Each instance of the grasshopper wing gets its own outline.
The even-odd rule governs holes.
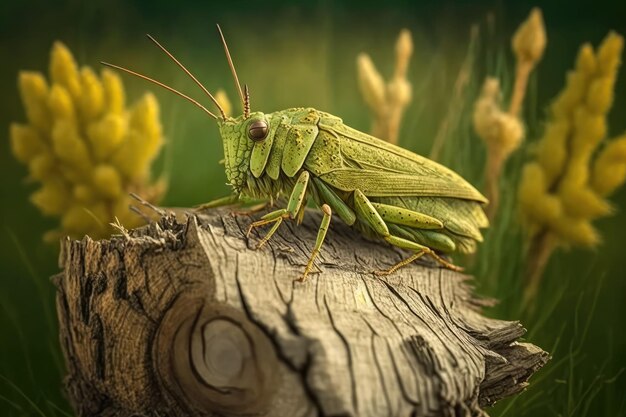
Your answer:
[[[314,146],[316,157],[307,159],[305,166],[322,180],[335,188],[345,191],[361,190],[366,196],[376,197],[415,196],[448,197],[475,201],[481,203],[486,203],[487,199],[469,183],[453,171],[435,162],[406,150],[336,122],[325,124],[323,117],[319,124],[320,138]]]

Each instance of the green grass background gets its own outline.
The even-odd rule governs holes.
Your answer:
[[[480,186],[485,152],[470,127],[471,105],[486,74],[498,75],[509,87],[513,68],[509,45],[511,34],[535,4],[543,7],[549,40],[545,56],[531,82],[524,115],[528,123],[528,143],[512,159],[503,178],[502,210],[481,248],[474,269],[478,293],[501,300],[488,314],[505,319],[521,319],[529,331],[526,339],[552,352],[553,360],[531,380],[529,390],[514,399],[502,401],[489,413],[512,416],[626,416],[626,334],[626,275],[623,263],[626,252],[626,190],[615,194],[616,215],[597,222],[605,242],[596,251],[559,251],[550,261],[536,308],[531,312],[519,310],[522,241],[515,211],[515,187],[522,162],[541,131],[547,104],[563,85],[566,70],[572,66],[579,44],[590,40],[595,46],[611,28],[626,36],[626,3],[611,0],[532,3],[527,1],[411,1],[309,2],[305,4],[275,0],[262,2],[138,1],[40,1],[21,2],[4,0],[0,5],[0,398],[0,416],[72,415],[62,393],[63,360],[58,346],[53,287],[48,277],[58,272],[56,247],[42,243],[41,234],[55,225],[54,219],[44,219],[27,200],[34,187],[22,181],[27,171],[9,155],[8,124],[25,118],[15,85],[19,69],[47,70],[50,46],[55,39],[65,41],[80,63],[96,66],[101,59],[138,69],[200,98],[197,88],[144,37],[145,32],[155,35],[198,75],[211,91],[223,86],[234,100],[236,94],[213,24],[221,22],[243,82],[251,86],[252,108],[268,112],[294,106],[312,106],[341,116],[348,125],[368,131],[370,118],[359,95],[355,75],[355,56],[368,50],[381,71],[388,76],[392,68],[393,44],[400,28],[412,29],[416,49],[409,76],[414,85],[414,97],[402,128],[400,144],[426,156],[449,105],[457,73],[467,51],[470,24],[480,24],[481,36],[471,51],[477,61],[465,96],[465,109],[448,136],[441,160]],[[169,176],[170,186],[164,205],[190,206],[226,194],[221,145],[214,122],[180,99],[137,80],[125,78],[130,100],[151,88],[160,100],[167,144],[154,169]],[[610,121],[612,134],[626,131],[626,68],[622,68]]]

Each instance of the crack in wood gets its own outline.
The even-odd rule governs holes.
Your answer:
[[[354,374],[354,367],[351,349],[351,345],[348,340],[345,336],[338,328],[333,318],[332,312],[328,304],[326,297],[324,295],[323,300],[325,309],[331,325],[336,334],[338,335],[344,346],[347,359],[347,364],[348,370],[350,377],[350,383],[352,404],[357,416],[359,410],[358,405],[358,401],[356,385],[356,378]]]
[[[91,328],[91,337],[94,342],[94,354],[95,374],[98,379],[103,380],[105,377],[106,368],[105,355],[105,336],[102,322],[98,314],[95,314],[91,322],[89,323]]]

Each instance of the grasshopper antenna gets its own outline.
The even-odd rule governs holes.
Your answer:
[[[163,46],[153,37],[149,34],[146,36],[154,43],[166,54],[196,83],[210,98],[213,102],[218,108],[221,114],[223,119],[226,119],[226,115],[223,109],[218,102],[214,97],[195,76],[176,58]]]
[[[127,73],[143,79],[147,81],[151,82],[177,95],[186,99],[197,106],[204,111],[209,115],[215,119],[218,119],[218,117],[197,101],[194,99],[176,90],[175,89],[149,77],[126,68],[122,67],[116,65],[100,61],[101,64]]]
[[[244,86],[244,118],[245,118],[249,117],[250,113],[250,96],[248,86],[246,83]]]
[[[231,71],[240,97],[241,101],[245,108],[246,103],[242,89],[230,54],[226,41],[219,24],[216,24],[220,36]]]

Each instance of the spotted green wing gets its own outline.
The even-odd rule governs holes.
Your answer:
[[[310,154],[315,156],[305,160],[305,167],[326,183],[342,191],[360,190],[369,197],[417,196],[448,197],[470,200],[486,204],[487,199],[469,183],[453,171],[435,162],[406,150],[358,131],[338,122],[336,118],[321,117],[319,124],[319,135]]]

